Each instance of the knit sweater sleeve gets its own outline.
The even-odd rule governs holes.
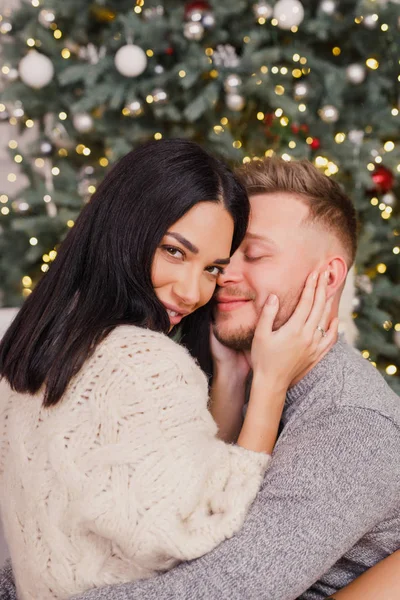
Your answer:
[[[78,466],[85,475],[80,497],[72,510],[90,533],[112,542],[113,551],[134,564],[136,575],[145,576],[173,567],[177,562],[201,556],[238,531],[259,488],[270,456],[224,443],[217,438],[217,428],[207,409],[208,392],[206,379],[187,352],[165,336],[146,334],[140,340],[140,344],[133,347],[131,342],[105,345],[109,354],[106,370],[91,376],[97,382],[91,392],[97,416],[96,424],[101,433],[97,444],[84,451]]]

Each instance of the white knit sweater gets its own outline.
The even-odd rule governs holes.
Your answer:
[[[120,326],[103,341],[70,384],[61,402],[50,409],[42,409],[43,394],[32,396],[13,393],[3,380],[0,385],[0,505],[7,541],[9,545],[20,600],[65,599],[89,588],[147,577],[172,567],[180,561],[195,558],[208,552],[239,529],[260,485],[269,457],[224,443],[216,438],[217,427],[207,409],[208,394],[206,378],[185,349],[163,335],[132,326]]]

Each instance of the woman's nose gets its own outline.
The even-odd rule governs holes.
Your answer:
[[[178,297],[180,301],[189,307],[193,307],[198,305],[200,301],[201,296],[200,281],[198,275],[193,275],[190,277],[186,275],[176,282],[173,288],[174,293]]]

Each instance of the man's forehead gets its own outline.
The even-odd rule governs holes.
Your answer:
[[[301,225],[304,220],[308,218],[310,211],[309,207],[302,196],[293,193],[279,192],[273,192],[269,193],[261,193],[249,196],[251,206],[250,221],[254,226],[249,228],[250,230],[255,229],[259,229],[258,222],[264,230],[264,226],[268,227],[273,225],[277,226],[294,225],[296,224]],[[263,233],[260,230],[255,233]]]

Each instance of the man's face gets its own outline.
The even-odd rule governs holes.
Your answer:
[[[327,243],[320,229],[309,223],[303,223],[309,214],[309,207],[295,195],[278,192],[250,196],[251,214],[248,231],[243,242],[218,280],[217,304],[215,310],[215,335],[222,343],[237,350],[249,350],[260,313],[269,294],[274,292],[278,297],[281,305],[273,328],[278,328],[286,322],[292,314],[297,304],[308,275],[322,264]]]

